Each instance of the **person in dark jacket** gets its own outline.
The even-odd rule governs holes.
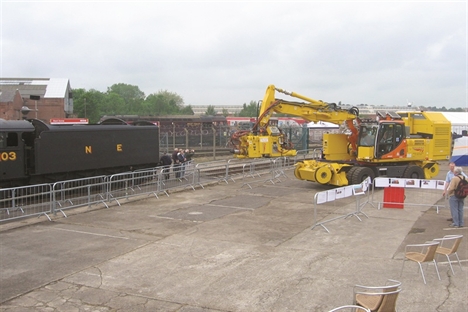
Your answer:
[[[169,155],[168,153],[164,153],[164,154],[160,159],[160,165],[164,167],[163,170],[163,175],[165,180],[168,180],[170,177],[170,167],[172,163],[172,159]]]
[[[178,156],[179,150],[178,148],[175,148],[172,154],[173,170],[175,178],[179,178],[180,172],[179,174],[180,168],[180,164]]]
[[[185,174],[185,165],[186,159],[184,154],[184,150],[182,149],[180,149],[177,155],[180,166],[179,164],[179,170],[177,176],[177,178],[183,178]]]
[[[196,152],[192,149],[193,150],[186,149],[185,152],[185,157],[187,162],[190,162],[192,159],[195,153]]]

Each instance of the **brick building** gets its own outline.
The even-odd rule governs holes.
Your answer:
[[[52,118],[66,118],[73,114],[73,102],[71,89],[69,80],[61,78],[0,78],[0,118],[8,120],[17,120],[24,117],[41,119],[48,124]]]

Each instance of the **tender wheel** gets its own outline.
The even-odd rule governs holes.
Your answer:
[[[375,177],[375,174],[373,170],[371,168],[365,167],[356,167],[356,168],[353,172],[351,180],[351,184],[359,184],[365,180],[369,177],[370,177],[372,181]]]
[[[424,171],[421,167],[413,165],[414,166],[408,166],[410,167],[406,168],[403,174],[404,179],[405,178],[420,179],[424,179],[425,177]]]

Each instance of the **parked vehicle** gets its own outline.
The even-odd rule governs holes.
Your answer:
[[[439,174],[439,165],[437,161],[449,160],[451,153],[451,123],[439,112],[412,111],[395,113],[378,111],[376,120],[360,120],[358,108],[344,109],[335,104],[312,99],[294,92],[290,92],[270,85],[267,89],[259,111],[259,116],[251,130],[239,130],[230,137],[234,148],[232,152],[239,158],[250,158],[296,156],[297,152],[282,131],[277,126],[273,126],[268,122],[274,113],[286,114],[300,117],[310,122],[329,122],[341,126],[343,133],[327,133],[323,135],[322,158],[317,160],[306,160],[296,163],[295,176],[299,179],[330,185],[341,186],[360,183],[368,177],[372,179],[379,176],[398,177],[421,179],[431,179]],[[275,92],[282,93],[306,102],[288,101],[276,98]]]

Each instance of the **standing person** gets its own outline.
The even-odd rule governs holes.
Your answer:
[[[180,165],[178,155],[179,149],[177,148],[175,148],[172,154],[173,171],[174,173],[175,178],[179,178],[180,172],[179,173],[180,167]]]
[[[191,161],[193,156],[195,152],[192,148],[192,150],[186,149],[185,152],[185,157],[187,162],[190,162]]]
[[[463,212],[464,202],[464,198],[457,198],[455,195],[455,190],[462,179],[466,179],[467,178],[463,175],[463,171],[461,167],[455,167],[453,171],[454,177],[452,178],[447,191],[449,199],[450,208],[453,220],[453,223],[448,226],[453,227],[464,227],[464,216]]]
[[[172,159],[167,152],[160,158],[160,163],[163,167],[163,175],[165,180],[168,180],[170,176],[169,170],[172,163]]]
[[[195,153],[193,149],[192,150],[186,149],[184,154],[186,161],[185,165],[185,169],[189,169],[192,161],[192,158],[194,154]]]
[[[177,159],[177,155],[179,151],[179,149],[177,148],[175,148],[171,156],[172,158],[173,163],[175,163]]]
[[[184,150],[182,149],[180,149],[177,155],[179,163],[180,163],[180,172],[178,176],[178,178],[183,178],[185,174],[185,165],[186,159],[184,155]]]
[[[449,199],[449,196],[447,195],[447,191],[451,181],[454,176],[455,163],[454,162],[450,162],[449,165],[449,170],[446,175],[444,188],[443,195],[444,198]],[[452,214],[452,218],[447,219],[447,221],[453,221],[453,216]],[[467,177],[466,174],[462,173],[465,178]]]

